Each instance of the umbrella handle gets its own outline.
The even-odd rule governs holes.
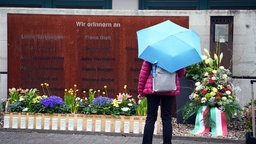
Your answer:
[[[152,65],[152,76],[155,77],[156,75],[156,63]]]

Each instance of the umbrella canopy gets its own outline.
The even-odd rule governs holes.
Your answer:
[[[168,20],[153,26],[137,31],[138,49],[138,57],[151,63],[156,64],[160,67],[170,72],[174,72],[180,69],[185,67],[202,61],[202,58],[200,44],[200,39],[199,35],[195,32],[189,29],[180,26]]]

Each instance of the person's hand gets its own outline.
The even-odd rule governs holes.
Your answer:
[[[136,97],[138,97],[138,99],[144,99],[145,96],[140,94]]]

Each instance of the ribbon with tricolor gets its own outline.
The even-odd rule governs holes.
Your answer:
[[[196,134],[204,134],[209,133],[210,129],[205,123],[204,120],[206,116],[208,111],[209,111],[209,108],[206,106],[202,106],[198,109],[195,122],[195,127],[192,131],[191,133]]]
[[[212,136],[227,136],[228,134],[227,124],[226,120],[226,116],[224,111],[222,111],[216,107],[212,107],[211,109],[210,107],[210,118],[212,123],[211,126],[211,130]]]

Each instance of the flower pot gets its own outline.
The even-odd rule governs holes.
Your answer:
[[[100,132],[126,133],[142,134],[143,132],[146,116],[122,116],[100,115],[96,115],[74,114],[44,114],[22,113],[4,113],[4,128],[19,129],[55,130],[81,131]],[[155,130],[154,134],[160,134],[161,130],[161,126],[160,119],[158,118],[155,125]]]

